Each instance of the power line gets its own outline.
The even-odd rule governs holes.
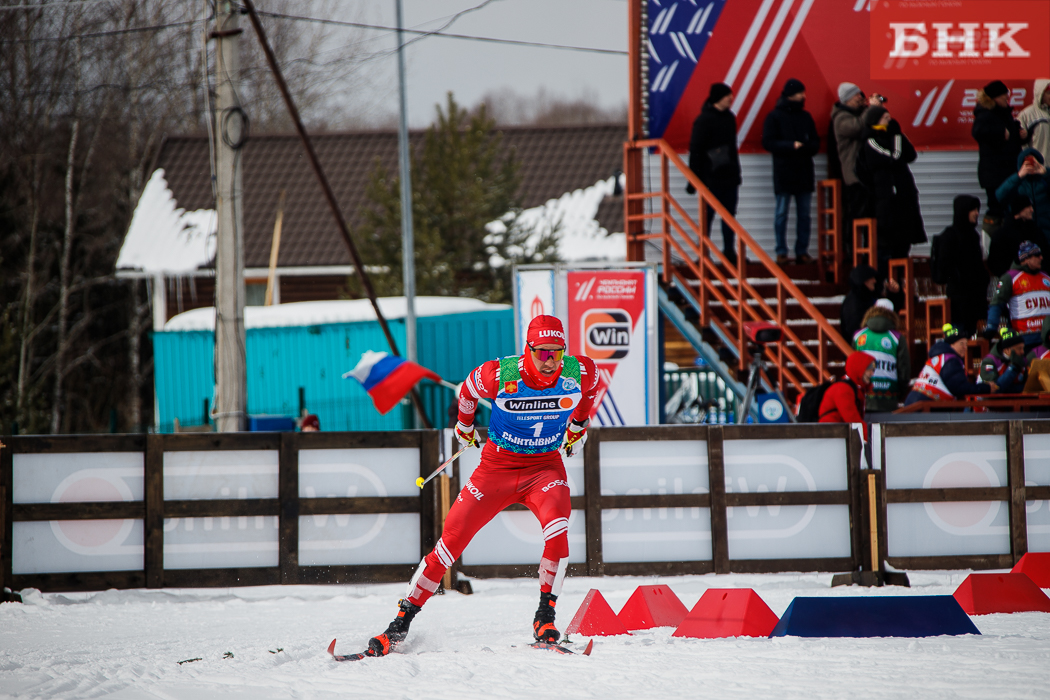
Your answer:
[[[0,11],[8,11],[38,9],[63,9],[73,5],[87,5],[113,1],[111,0],[67,0],[61,3],[55,2],[51,3],[27,5],[11,5],[0,7]]]
[[[420,35],[414,41],[430,36],[490,43],[546,48],[612,55],[627,55],[627,50],[621,50],[586,47],[517,40],[448,33],[438,30],[430,31],[407,29],[403,32]],[[312,22],[316,23],[395,32],[397,27],[293,15],[257,10],[259,15],[283,19]]]

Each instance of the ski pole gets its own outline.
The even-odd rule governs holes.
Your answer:
[[[425,478],[421,477],[417,478],[416,484],[421,490],[426,483],[427,483],[443,471],[447,466],[464,452],[473,445],[466,445],[438,467],[435,471]]]

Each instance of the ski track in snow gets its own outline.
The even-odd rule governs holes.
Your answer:
[[[1034,613],[973,617],[983,636],[865,639],[738,638],[709,640],[671,638],[672,628],[636,632],[632,636],[596,637],[592,657],[564,656],[527,649],[538,595],[535,579],[473,580],[475,594],[434,596],[413,624],[408,640],[391,657],[336,664],[324,651],[333,637],[339,653],[357,652],[392,619],[404,584],[113,591],[71,594],[24,592],[25,604],[0,604],[0,698],[208,699],[345,698],[597,698],[613,700],[648,698],[837,698],[875,694],[880,698],[1046,698],[1050,692],[1050,614]],[[830,588],[830,574],[709,575],[705,576],[569,578],[559,602],[559,627],[565,627],[591,587],[599,588],[614,610],[619,610],[638,584],[667,583],[690,609],[707,588],[753,588],[779,616],[795,596],[950,595],[969,572],[911,572],[912,588]],[[178,661],[197,657],[203,660],[179,665]]]

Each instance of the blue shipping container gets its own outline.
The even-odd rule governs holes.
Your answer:
[[[353,368],[366,350],[388,351],[386,340],[377,321],[247,329],[247,413],[295,416],[299,410],[299,387],[304,389],[306,410],[318,415],[322,430],[399,430],[411,427],[411,410],[396,408],[383,417],[376,410],[367,394],[355,380],[342,378],[342,374]],[[214,334],[210,331],[158,331],[153,334],[155,366],[156,426],[159,432],[172,432],[176,417],[182,425],[203,425],[205,402],[214,407]],[[461,382],[473,368],[487,360],[514,353],[513,309],[503,309],[417,318],[417,351],[419,363],[451,382]],[[448,424],[448,408],[454,399],[452,391],[424,380],[419,386],[429,420],[437,428]],[[393,319],[388,322],[396,342],[403,349],[405,341],[404,319]],[[479,413],[479,424],[487,424],[487,410]]]

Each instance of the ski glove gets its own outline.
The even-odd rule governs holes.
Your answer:
[[[467,426],[457,422],[455,429],[455,434],[458,441],[465,447],[470,446],[475,447],[479,447],[479,440],[473,424]]]
[[[574,419],[570,421],[566,431],[561,448],[567,457],[571,457],[582,449],[586,441],[589,419],[582,422],[578,422]]]

